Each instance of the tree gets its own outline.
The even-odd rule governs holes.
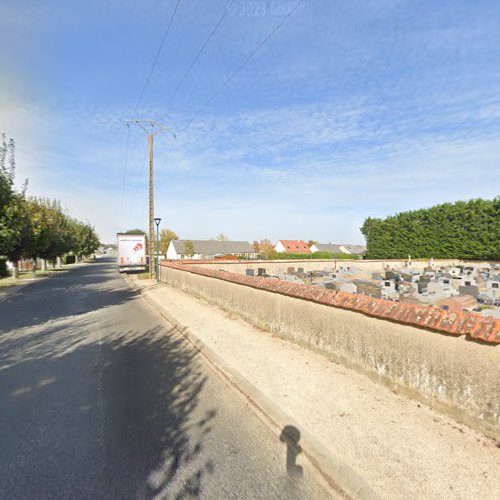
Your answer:
[[[23,227],[24,221],[19,218],[19,210],[26,190],[27,182],[19,194],[14,188],[15,168],[16,164],[15,157],[15,143],[13,139],[6,140],[5,134],[2,134],[2,141],[0,145],[0,255],[6,255],[12,250],[23,231]]]
[[[317,244],[317,242],[313,240],[309,240],[307,243],[307,245],[310,249],[313,245]]]
[[[184,253],[189,257],[193,257],[194,253],[194,245],[192,241],[190,240],[186,240],[184,243]]]
[[[145,234],[147,233],[143,230],[139,229],[130,229],[124,232],[126,233],[123,234],[130,234],[134,235],[135,234]]]
[[[165,255],[172,240],[178,240],[179,238],[177,234],[172,230],[168,229],[162,229],[160,232],[160,240],[159,244],[160,252],[164,255]]]
[[[394,258],[398,259],[407,258],[409,254],[414,258],[432,258],[488,259],[499,260],[500,253],[500,196],[492,200],[477,199],[437,205],[429,208],[399,213],[384,219],[367,218],[361,228],[367,243],[367,258],[380,259]]]
[[[259,242],[259,257],[260,257],[267,260],[267,259],[271,259],[276,258],[277,254],[277,253],[274,248],[274,247],[269,239],[264,239]]]
[[[222,233],[219,233],[216,237],[215,239],[219,241],[228,241],[229,239],[230,238],[226,235]]]
[[[81,257],[79,258],[91,255],[98,248],[100,244],[99,239],[95,230],[90,224],[86,224],[78,223],[77,229],[77,233],[75,254]]]
[[[0,145],[0,255],[5,255],[14,265],[14,277],[18,276],[18,263],[21,258],[30,258],[33,262],[33,273],[36,273],[36,258],[43,259],[44,266],[47,260],[54,261],[69,251],[81,256],[89,255],[97,249],[100,243],[94,228],[89,224],[84,224],[68,216],[62,209],[58,201],[45,198],[26,198],[27,180],[21,190],[17,191],[14,186],[15,166],[15,143],[13,139],[7,140],[3,133]]]
[[[16,194],[11,202],[9,206],[9,212],[11,219],[16,221],[17,230],[13,233],[11,233],[10,240],[7,251],[5,253],[9,261],[13,262],[14,270],[13,277],[18,279],[19,271],[19,262],[26,253],[26,249],[30,247],[31,231],[31,225],[26,201],[23,195]]]

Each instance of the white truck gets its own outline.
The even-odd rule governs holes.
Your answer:
[[[131,234],[117,233],[118,243],[118,256],[117,261],[118,271],[120,272],[136,270],[146,270],[147,263],[146,256],[146,238],[145,234]]]

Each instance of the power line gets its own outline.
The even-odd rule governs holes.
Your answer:
[[[224,12],[206,39],[198,52],[187,70],[172,93],[167,102],[166,106],[167,110],[180,89],[183,84],[186,80],[191,71],[205,49],[211,39],[219,27],[226,16],[228,12],[227,7]]]
[[[137,102],[135,106],[133,114],[135,115],[141,103],[145,93],[158,62],[169,33],[175,16],[179,7],[181,0],[177,0],[176,4],[170,18],[164,34],[162,40],[152,64],[146,80],[139,97]],[[139,177],[136,184],[134,196],[133,201],[134,205],[137,196],[140,180],[142,176],[144,169],[144,165],[142,163]],[[124,181],[125,184],[125,178]]]
[[[243,68],[255,55],[271,38],[302,4],[305,0],[300,0],[295,6],[275,27],[262,41],[223,83],[221,87],[200,107],[193,117],[179,133],[184,133],[187,129],[205,108],[221,93]]]
[[[197,111],[187,123],[178,133],[178,135],[183,134],[191,125],[201,113],[229,84],[243,68],[286,22],[304,2],[304,0],[300,0],[295,6],[273,29],[245,59],[214,93]],[[165,158],[170,154],[174,146],[172,145],[166,153]],[[160,172],[159,178],[161,176],[162,170]],[[227,9],[224,15],[226,15]]]
[[[181,0],[177,0],[174,10],[171,16],[160,45],[157,52],[150,70],[145,83],[143,87],[136,105],[134,109],[134,114],[137,112],[138,108],[141,103],[153,73],[157,65],[160,56],[169,33],[174,18],[180,4]]]

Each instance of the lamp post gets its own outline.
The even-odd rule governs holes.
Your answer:
[[[154,223],[155,221],[157,231],[156,232],[156,268],[155,266],[156,281],[158,282],[160,281],[159,270],[159,225],[161,221],[161,218],[154,218]]]

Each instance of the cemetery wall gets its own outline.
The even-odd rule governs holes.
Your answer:
[[[438,309],[402,304],[340,292],[206,268],[164,261],[161,264],[161,280],[169,284],[243,318],[255,326],[327,356],[332,360],[364,374],[403,394],[424,402],[449,414],[458,420],[500,439],[500,321],[470,313],[452,313]]]

